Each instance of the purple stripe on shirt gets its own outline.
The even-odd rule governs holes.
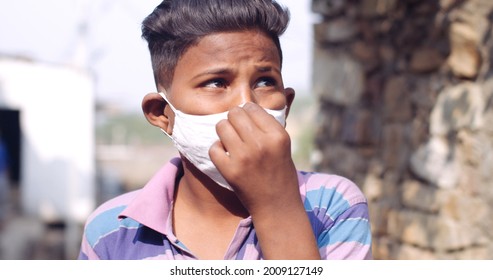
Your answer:
[[[361,191],[353,182],[346,178],[336,175],[330,175],[314,173],[300,172],[301,178],[298,179],[304,182],[305,191],[308,192],[319,189],[322,185],[325,189],[336,188],[336,191],[341,194],[346,201],[351,204],[354,204],[366,201]]]

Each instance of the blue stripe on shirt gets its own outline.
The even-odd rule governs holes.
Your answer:
[[[129,228],[133,227],[137,227],[140,225],[136,221],[129,219],[125,219],[121,222],[118,218],[119,213],[121,213],[126,206],[118,206],[120,207],[113,208],[103,212],[95,217],[87,226],[85,232],[87,240],[92,248],[97,243],[99,239],[116,230],[122,226]]]
[[[351,206],[350,205],[349,202],[345,199],[341,193],[337,192],[335,188],[326,188],[325,186],[321,186],[320,189],[308,191],[306,194],[306,197],[304,205],[307,211],[312,211],[315,209],[326,209],[328,204],[330,209],[327,209],[327,215],[332,219],[334,219]]]
[[[336,223],[329,229],[322,233],[319,237],[318,242],[319,246],[326,246],[341,242],[358,242],[365,245],[369,245],[371,242],[371,231],[370,233],[369,228],[368,220],[364,218],[351,218],[346,220],[340,221]]]

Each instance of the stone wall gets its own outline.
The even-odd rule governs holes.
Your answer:
[[[318,127],[316,137],[315,168],[320,171],[340,174],[353,180],[360,186],[369,200],[373,237],[374,259],[493,259],[493,69],[491,65],[493,57],[493,0],[312,0],[312,11],[320,15],[321,21],[314,25],[315,42],[314,53],[313,90],[319,101]]]

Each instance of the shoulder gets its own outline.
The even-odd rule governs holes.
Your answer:
[[[336,175],[308,172],[299,172],[298,175],[300,187],[300,192],[304,201],[304,205],[315,233],[317,237],[317,241],[321,255],[325,259],[367,259],[371,258],[371,232],[367,201],[363,193],[355,183],[344,177]]]
[[[318,208],[320,207],[324,208],[329,204],[341,204],[340,206],[350,207],[357,204],[362,203],[366,204],[367,201],[364,195],[358,186],[350,180],[344,177],[336,175],[313,172],[308,172],[298,171],[298,177],[300,189],[300,192],[305,201],[311,205]]]
[[[100,239],[108,234],[117,230],[125,223],[129,223],[128,219],[123,220],[119,218],[120,214],[127,206],[142,190],[137,190],[123,194],[107,201],[94,210],[88,218],[85,225],[84,232],[85,238],[92,248]]]

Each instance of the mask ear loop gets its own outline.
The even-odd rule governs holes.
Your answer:
[[[158,92],[158,93],[166,102],[170,107],[175,114],[176,116],[176,111],[177,111],[174,107],[168,100],[165,95],[165,91],[164,93],[162,92]],[[173,139],[170,134],[167,133],[164,129],[160,128],[160,130],[172,140],[173,140]]]
[[[170,134],[167,133],[164,129],[160,128],[161,131],[172,140],[173,140],[173,139]]]
[[[165,100],[172,110],[172,111],[176,113],[177,110],[176,110],[174,106],[170,103],[165,94],[166,94],[166,92],[162,93],[164,92],[158,92],[159,95]]]

